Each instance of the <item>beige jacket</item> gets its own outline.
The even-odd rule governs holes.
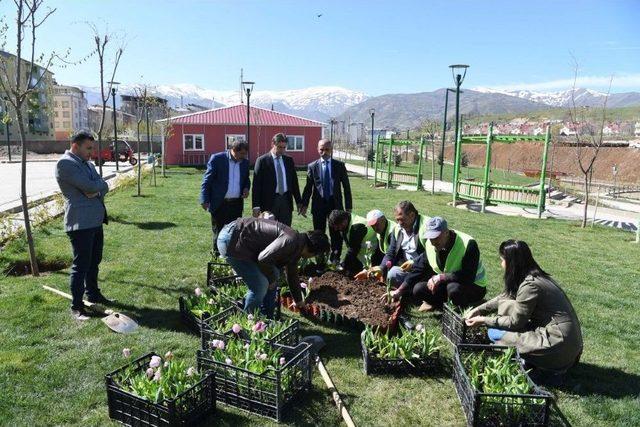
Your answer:
[[[515,300],[503,294],[496,297],[478,307],[480,314],[486,315],[497,311],[497,315],[486,317],[486,326],[509,331],[495,344],[502,345],[515,346],[526,361],[540,368],[559,371],[563,371],[573,366],[582,352],[583,344],[580,324],[574,309],[566,295],[554,281],[543,277],[536,277],[528,275],[519,287]]]

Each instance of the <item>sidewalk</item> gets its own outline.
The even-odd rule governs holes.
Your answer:
[[[618,202],[614,205],[620,207],[624,206],[627,210],[611,207],[605,207],[601,205],[597,208],[595,222],[597,224],[621,229],[626,231],[637,232],[640,219],[640,206],[630,203]],[[568,207],[557,205],[548,204],[542,218],[552,218],[578,221],[582,220],[584,205],[580,204],[574,204]],[[499,205],[495,206],[487,206],[486,212],[494,214],[510,216],[519,216],[529,218],[537,218],[537,210],[530,208],[522,208],[506,205]],[[452,183],[439,180],[435,180],[435,192],[452,193],[453,187]],[[365,176],[365,167],[346,163],[345,164],[348,171]],[[461,203],[457,208],[480,212],[480,203]],[[595,206],[588,206],[588,221],[592,222],[595,209]],[[426,191],[430,191],[432,187],[432,180],[423,180],[423,186]],[[368,177],[373,178],[373,170],[369,169]]]

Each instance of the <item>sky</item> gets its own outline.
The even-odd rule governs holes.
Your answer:
[[[454,83],[448,65],[459,62],[470,66],[463,86],[550,91],[568,89],[573,82],[574,62],[579,66],[578,86],[605,91],[613,74],[612,92],[640,91],[640,0],[564,1],[466,1],[353,0],[329,1],[226,0],[212,1],[179,0],[45,0],[44,6],[57,9],[39,30],[37,48],[42,53],[71,51],[69,59],[73,61],[83,58],[94,49],[93,35],[87,21],[114,35],[113,48],[123,42],[125,49],[115,80],[125,83],[171,84],[190,83],[209,89],[233,90],[238,87],[240,68],[244,69],[245,79],[256,81],[255,90],[283,90],[319,86],[339,86],[373,95],[431,91]],[[99,84],[97,60],[95,55],[82,64],[51,68],[58,83],[93,87]],[[15,7],[13,1],[3,0],[0,4],[0,12],[10,26],[7,36],[8,51],[15,47]]]

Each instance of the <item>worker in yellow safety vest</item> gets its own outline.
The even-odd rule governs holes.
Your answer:
[[[378,241],[375,230],[368,226],[365,218],[352,213],[340,210],[335,210],[330,213],[328,221],[330,229],[341,234],[345,246],[347,250],[340,264],[347,274],[352,275],[366,267],[368,268],[372,265],[377,265],[383,257],[383,255],[378,246]]]
[[[445,301],[451,301],[455,306],[466,307],[480,301],[485,296],[487,280],[484,266],[480,258],[480,253],[477,243],[473,237],[462,232],[449,228],[446,220],[441,217],[433,217],[428,220],[423,234],[426,239],[425,251],[414,263],[411,270],[399,288],[391,293],[396,300],[405,295],[412,295],[418,300],[424,301],[419,311],[430,311],[436,308],[441,308]]]

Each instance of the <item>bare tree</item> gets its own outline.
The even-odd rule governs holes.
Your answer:
[[[161,166],[162,176],[166,178],[166,165],[165,146],[166,140],[170,139],[173,136],[174,132],[173,126],[171,124],[171,109],[165,102],[161,107],[162,115],[165,121],[161,122]]]
[[[21,201],[32,274],[39,277],[39,269],[36,257],[27,201],[26,180],[26,160],[27,150],[26,145],[25,112],[29,116],[41,108],[43,89],[49,78],[49,69],[57,55],[53,51],[46,59],[44,53],[36,58],[36,37],[37,31],[56,10],[48,8],[41,16],[37,16],[44,0],[14,0],[16,7],[16,55],[1,55],[0,66],[0,89],[6,94],[9,105],[13,109],[18,127],[21,146]],[[2,27],[3,47],[6,43],[7,24]],[[23,54],[26,50],[29,57],[28,61],[23,59]],[[25,43],[25,37],[29,37],[29,41]]]
[[[431,177],[432,185],[431,194],[435,194],[435,164],[436,160],[435,149],[435,136],[439,125],[437,122],[429,120],[422,126],[422,131],[426,134],[427,138],[430,142],[431,148]],[[425,153],[425,158],[429,157]]]
[[[101,155],[102,149],[102,135],[104,127],[107,103],[110,98],[114,80],[119,62],[124,51],[123,45],[117,48],[113,55],[113,68],[111,72],[111,77],[109,81],[105,83],[105,57],[108,52],[109,45],[114,37],[106,31],[102,34],[95,25],[88,23],[93,31],[98,58],[100,81],[100,90],[102,106],[102,111],[100,125],[98,129],[98,163],[100,176],[103,176],[102,166],[104,162]],[[112,113],[116,116],[116,110]],[[114,154],[118,156],[119,152]],[[105,92],[105,84],[107,85]]]
[[[142,122],[145,117],[145,112],[148,107],[147,102],[147,85],[135,87],[134,89],[136,121],[136,131],[137,147],[136,149],[138,158],[137,181],[137,195],[141,196],[141,173],[142,165],[141,161],[140,138],[140,127]]]
[[[604,141],[603,132],[605,126],[607,113],[607,104],[610,93],[613,77],[611,77],[608,90],[604,99],[601,109],[592,109],[593,113],[593,119],[587,115],[586,108],[581,108],[576,105],[576,99],[575,95],[578,73],[578,64],[574,60],[574,79],[571,96],[571,104],[568,111],[571,124],[576,127],[574,136],[576,141],[576,159],[583,177],[584,192],[585,198],[581,227],[585,228],[587,224],[589,198],[591,189],[592,179],[596,162]]]

